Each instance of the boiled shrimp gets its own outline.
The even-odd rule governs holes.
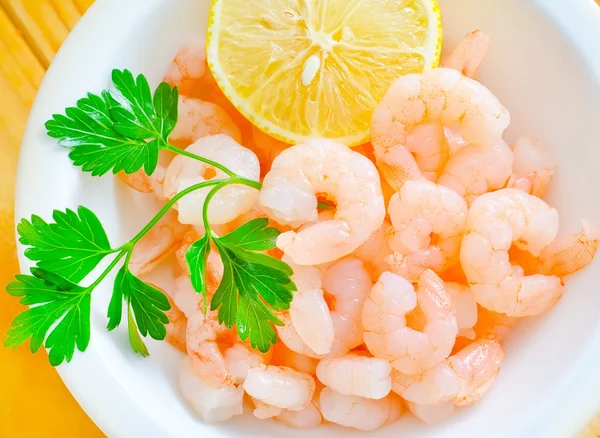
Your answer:
[[[554,305],[562,295],[564,287],[560,277],[537,274],[524,276],[522,267],[510,265],[508,251],[513,243],[536,256],[555,239],[558,228],[558,215],[556,211],[538,198],[516,189],[502,189],[495,192],[485,194],[476,199],[469,211],[467,222],[467,230],[462,243],[460,253],[461,263],[476,301],[482,306],[493,311],[517,317],[531,316],[542,313]]]
[[[361,325],[361,311],[373,284],[370,277],[361,260],[354,258],[347,258],[338,262],[329,268],[323,277],[323,284],[328,301],[334,328],[334,339],[329,356],[333,357],[342,355],[364,343]]]
[[[449,57],[445,59],[441,64],[445,67],[455,69],[465,76],[476,79],[478,70],[483,62],[489,46],[490,40],[489,36],[480,30],[476,30],[466,35],[452,52]]]
[[[202,138],[188,147],[186,151],[210,159],[223,165],[239,175],[258,182],[260,172],[258,160],[252,152],[240,145],[234,140],[227,136],[221,134]],[[213,198],[208,208],[208,219],[210,224],[224,224],[233,220],[240,215],[252,208],[258,196],[258,192],[253,188],[238,183],[221,188]],[[190,186],[211,179],[222,179],[226,177],[223,171],[211,167],[200,161],[180,155],[173,159],[167,170],[164,183],[165,196],[170,199],[177,193]],[[205,200],[212,187],[206,188],[194,191],[178,201],[176,205],[179,212],[179,221],[186,224],[197,225],[203,224],[202,217],[202,211]]]
[[[520,319],[499,313],[493,312],[482,307],[478,307],[478,312],[477,321],[473,328],[473,330],[477,339],[491,339],[501,343]]]
[[[457,151],[448,161],[438,180],[438,184],[452,189],[466,200],[469,206],[479,195],[505,187],[513,171],[513,153],[508,145],[502,140],[498,140],[485,149],[474,145],[466,146]]]
[[[365,269],[370,273],[372,279],[376,281],[383,272],[389,269],[387,259],[393,252],[389,245],[389,241],[394,232],[393,228],[390,223],[386,220],[379,229],[373,232],[369,238],[358,248],[351,255],[358,258],[363,261]]]
[[[169,140],[175,144],[181,146],[186,146],[193,143],[203,137],[213,135],[221,134],[229,136],[239,143],[241,142],[241,137],[240,130],[231,119],[227,112],[226,112],[216,104],[189,97],[180,96],[178,106],[178,119],[175,127],[169,136]]]
[[[205,45],[205,41],[195,41],[183,45],[178,51],[163,80],[172,86],[177,86],[178,90],[181,95],[192,95],[199,82],[206,76],[208,69]]]
[[[206,263],[206,268],[207,288],[210,295],[211,289],[216,287],[220,283],[223,276],[224,266],[221,258],[217,250],[211,249],[208,255]],[[190,275],[190,271],[188,263],[187,264],[186,254],[192,244],[201,238],[201,234],[197,230],[192,228],[184,236],[182,241],[175,252],[176,259],[182,271],[188,276]],[[218,226],[213,231],[217,232]],[[204,234],[204,230],[202,230],[202,234]]]
[[[375,358],[352,354],[349,354],[339,358],[327,359],[321,360],[317,368],[317,377],[324,385],[341,394],[351,395],[374,399],[381,399],[388,395],[391,390],[391,367],[388,361],[384,359]]]
[[[371,123],[371,135],[378,166],[386,180],[395,190],[399,190],[406,180],[424,178],[414,157],[407,147],[407,138],[416,127],[423,124],[439,124],[445,127],[457,127],[465,141],[483,148],[488,147],[502,138],[503,133],[510,121],[508,112],[491,92],[478,82],[463,76],[455,69],[439,68],[420,74],[411,74],[403,76],[394,82],[374,110]]]
[[[266,354],[253,349],[248,345],[239,343],[235,343],[234,345],[226,349],[223,355],[226,366],[234,379],[234,382],[237,386],[243,384],[246,379],[250,369],[257,366],[269,364],[273,353],[270,349]]]
[[[444,361],[420,374],[408,375],[396,371],[392,371],[393,390],[406,400],[418,404],[431,405],[451,401],[458,406],[466,406],[475,402],[490,389],[499,371],[504,359],[504,353],[499,343],[493,340],[480,340],[474,342]]]
[[[437,272],[443,272],[449,267],[457,263],[462,235],[465,230],[468,208],[463,198],[450,189],[425,180],[406,181],[398,193],[392,196],[388,210],[395,233],[389,239],[389,246],[398,253],[388,260],[393,272],[413,282],[423,270],[430,268]]]
[[[160,201],[164,201],[166,200],[163,189],[163,184],[167,168],[174,156],[172,152],[164,150],[159,151],[157,167],[151,175],[147,175],[144,169],[141,169],[134,173],[128,174],[122,171],[117,174],[118,178],[133,189],[141,193],[154,194],[156,199]]]
[[[317,427],[322,424],[323,420],[321,413],[315,401],[313,401],[305,408],[299,411],[285,410],[275,417],[275,421],[279,422],[293,428],[300,429],[308,429]]]
[[[191,363],[190,359],[186,357],[182,362],[179,369],[178,381],[181,394],[190,404],[194,410],[204,422],[210,423],[226,421],[234,416],[243,414],[243,405],[244,391],[241,386],[230,385],[223,387],[215,387],[207,382],[202,376],[198,375]]]
[[[421,172],[422,177],[433,182],[437,181],[439,174],[449,157],[449,151],[443,127],[438,123],[424,123],[414,127],[406,137],[405,147],[413,156]]]
[[[329,140],[319,139],[288,148],[273,161],[272,168],[265,177],[259,200],[261,207],[275,221],[297,227],[317,220],[317,195],[322,194],[336,202],[335,219],[312,224],[300,231],[290,231],[280,234],[276,245],[298,265],[313,265],[326,263],[348,255],[366,241],[371,233],[380,227],[385,217],[385,209],[379,176],[373,163],[362,155],[342,145]]]
[[[478,311],[477,304],[473,295],[470,290],[469,286],[461,284],[449,282],[445,282],[444,286],[452,301],[453,306],[456,312],[458,332],[458,336],[461,336],[473,338],[475,337],[474,327],[478,320]]]
[[[247,377],[243,385],[244,390],[252,397],[267,404],[278,408],[299,411],[307,407],[311,402],[315,389],[315,383],[313,377],[307,374],[298,372],[290,368],[273,366],[260,365],[252,368],[248,371]]]
[[[546,274],[555,275],[561,277],[574,273],[586,267],[593,259],[597,250],[600,239],[600,230],[588,221],[583,219],[583,227],[580,233],[558,238],[545,248],[541,253],[539,259],[541,271]]]
[[[209,384],[215,387],[223,387],[233,385],[236,379],[229,370],[219,346],[219,342],[225,342],[232,343],[236,336],[234,331],[218,323],[218,313],[215,311],[210,311],[205,314],[203,311],[198,311],[188,317],[187,336],[187,347],[188,355],[195,370],[202,379]]]
[[[368,349],[374,356],[389,360],[392,366],[403,373],[410,374],[420,373],[442,361],[450,355],[457,335],[457,326],[456,315],[450,298],[444,287],[443,281],[431,270],[426,270],[419,276],[416,293],[412,284],[403,278],[389,272],[384,272],[371,291],[362,311],[362,321],[364,341]],[[406,315],[417,307],[417,303],[425,318],[425,325],[421,331],[408,327],[406,319]]]
[[[516,188],[538,197],[543,197],[554,173],[555,164],[555,159],[548,149],[547,145],[538,139],[530,137],[521,137],[516,142],[513,149],[514,156],[513,173],[507,183],[507,187],[512,188]]]
[[[381,399],[369,399],[357,396],[340,394],[327,387],[321,391],[320,400],[321,411],[325,420],[345,427],[354,428],[363,431],[372,431],[377,429],[396,420],[402,413],[402,407],[400,398],[392,393]]]
[[[430,425],[437,424],[445,420],[453,413],[455,405],[450,401],[433,404],[421,404],[406,402],[406,404],[411,413],[417,418]]]
[[[300,372],[311,375],[315,375],[319,360],[315,358],[303,355],[288,348],[284,342],[278,342],[273,348],[273,355],[270,363],[273,365],[291,368]]]
[[[360,313],[364,302],[371,288],[372,284],[369,274],[364,267],[361,260],[353,258],[346,258],[330,266],[325,272],[322,279],[322,284],[325,291],[325,299],[328,306],[327,311],[333,326],[333,340],[327,355],[333,357],[345,354],[363,343],[362,332],[360,325]],[[310,313],[306,313],[294,324],[288,314],[284,313],[280,315],[283,325],[276,328],[280,338],[285,345],[293,351],[312,358],[322,358],[323,354],[316,353],[301,337],[298,332],[302,330],[312,330],[314,323]],[[319,304],[318,308],[317,319],[325,319],[321,314],[323,310]],[[327,327],[327,337],[330,331]],[[325,337],[321,333],[320,338]]]
[[[334,339],[334,327],[330,311],[325,300],[322,287],[321,274],[317,268],[310,266],[301,266],[294,263],[285,255],[282,260],[290,266],[294,272],[291,278],[296,285],[297,289],[290,304],[289,314],[295,330],[308,347],[318,355],[323,355],[329,353]]]
[[[132,252],[129,262],[129,268],[132,273],[137,276],[150,272],[158,266],[161,262],[172,254],[177,249],[189,227],[181,224],[177,219],[177,213],[173,210],[169,210],[160,220],[135,246]]]
[[[165,340],[178,349],[186,353],[186,335],[187,319],[184,313],[178,309],[170,297],[167,296],[171,308],[165,312],[169,322],[166,326],[166,335]]]

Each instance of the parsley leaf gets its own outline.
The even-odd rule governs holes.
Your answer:
[[[210,238],[207,232],[202,238],[192,244],[186,253],[186,258],[190,271],[191,281],[194,289],[202,294],[204,298],[203,302],[206,303],[206,266],[207,260],[210,250]]]
[[[109,321],[107,328],[109,331],[119,326],[122,316],[122,303],[124,299],[127,303],[129,339],[133,350],[143,355],[148,355],[147,350],[139,335],[145,337],[149,334],[152,339],[163,340],[166,335],[166,326],[169,322],[165,312],[171,308],[167,298],[162,291],[133,275],[125,264],[119,271],[115,279],[113,292],[107,314]]]
[[[255,219],[224,236],[214,240],[224,265],[224,274],[221,282],[211,301],[211,310],[218,310],[218,321],[230,328],[235,324],[239,335],[242,340],[250,339],[251,346],[265,353],[276,340],[276,334],[273,324],[278,325],[282,324],[273,311],[288,309],[296,287],[290,278],[293,272],[288,265],[273,257],[257,252],[273,249],[279,232],[276,228],[268,227],[268,219]],[[191,275],[202,276],[204,271],[195,269]]]
[[[89,93],[87,97],[79,100],[75,107],[67,108],[64,115],[56,114],[45,124],[49,136],[57,139],[60,146],[71,149],[69,156],[76,166],[96,177],[111,172],[116,173],[122,171],[131,174],[143,168],[147,174],[153,174],[158,162],[158,153],[161,146],[166,144],[168,136],[175,126],[177,119],[178,91],[165,83],[160,83],[153,97],[146,79],[140,74],[135,80],[128,70],[113,70],[113,80],[117,89],[112,92],[105,90],[100,96]]]
[[[228,234],[220,238],[221,243],[230,246],[250,251],[260,251],[273,249],[276,245],[276,239],[280,233],[276,228],[268,227],[268,218],[257,218],[242,225]]]
[[[33,306],[16,317],[12,322],[12,326],[7,333],[5,346],[15,348],[30,338],[30,349],[32,353],[37,352],[42,345],[49,349],[49,362],[54,366],[61,364],[65,359],[68,363],[73,357],[75,348],[82,352],[88,347],[90,336],[90,290],[79,286],[51,272],[38,268],[31,268],[31,275],[16,275],[16,280],[10,283],[6,289],[11,296],[22,297],[20,304]]]
[[[63,212],[56,209],[53,213],[54,222],[48,223],[38,216],[33,214],[30,221],[23,219],[16,227],[22,244],[30,247],[25,250],[25,256],[31,260],[36,261],[38,267],[56,274],[74,282],[78,282],[85,278],[100,262],[105,256],[114,252],[111,248],[107,235],[98,218],[93,212],[83,206],[79,206],[76,212],[69,209]]]
[[[130,344],[134,352],[139,354],[144,357],[148,357],[149,353],[146,346],[143,341],[141,337],[130,306],[129,305],[127,310],[128,316],[128,332]]]
[[[116,131],[127,137],[141,140],[149,138],[161,138],[166,139],[175,126],[177,120],[178,100],[178,90],[165,83],[161,83],[157,89],[153,98],[148,82],[142,74],[135,78],[129,70],[113,70],[112,77],[116,90],[112,95],[119,104],[112,107],[111,112],[112,117],[116,122],[114,127]]]

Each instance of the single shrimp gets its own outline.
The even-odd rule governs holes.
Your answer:
[[[143,168],[134,173],[128,174],[123,171],[117,173],[118,178],[131,188],[141,193],[150,194],[154,194],[156,199],[159,201],[166,201],[163,189],[163,184],[167,168],[174,156],[172,152],[164,150],[159,151],[157,167],[151,175],[147,175]]]
[[[270,363],[273,352],[270,349],[266,354],[253,349],[248,345],[240,343],[235,343],[234,345],[225,350],[223,355],[227,368],[233,377],[236,385],[242,385],[246,379],[249,369],[261,365],[259,364],[265,365]]]
[[[381,399],[369,399],[357,396],[340,394],[327,387],[321,391],[320,400],[321,411],[324,419],[331,422],[345,427],[354,428],[363,431],[373,431],[387,424],[394,422],[402,413],[402,406],[400,398],[396,395],[392,393]]]
[[[474,403],[490,389],[499,371],[504,359],[504,352],[499,343],[493,340],[480,340],[472,343],[454,355],[433,367],[419,374],[409,375],[392,370],[393,391],[409,402],[420,404],[436,404],[451,400],[456,406],[466,406]]]
[[[252,397],[265,403],[271,406],[295,411],[299,411],[307,407],[311,402],[315,389],[315,382],[312,376],[298,372],[290,368],[283,367],[259,365],[250,369],[243,385],[244,390]]]
[[[600,239],[600,230],[588,221],[583,219],[583,227],[580,233],[558,238],[545,248],[541,253],[539,259],[541,272],[562,277],[576,272],[584,268],[591,263],[597,250]]]
[[[272,418],[281,414],[284,410],[280,408],[270,405],[261,401],[261,400],[250,397],[251,400],[254,405],[253,415],[257,418],[263,420]]]
[[[299,411],[284,410],[274,418],[276,421],[296,429],[308,429],[317,427],[323,423],[323,418],[315,400],[306,407]]]
[[[276,421],[297,429],[307,429],[319,426],[323,421],[318,404],[321,388],[316,388],[311,402],[304,408],[298,411],[284,409],[273,406],[251,397],[251,399],[255,406],[253,413],[256,418],[263,419],[273,418]]]
[[[478,71],[485,58],[490,42],[489,36],[480,30],[476,30],[466,35],[464,39],[460,42],[448,57],[442,63],[443,67],[455,69],[465,76],[476,79]]]
[[[476,301],[482,306],[493,311],[517,317],[522,317],[540,314],[552,307],[562,296],[564,285],[559,277],[537,274],[524,276],[522,267],[511,265],[508,251],[513,243],[520,248],[528,251],[536,256],[555,239],[558,228],[558,213],[539,198],[525,193],[517,189],[502,189],[495,192],[485,194],[476,199],[469,211],[467,222],[467,230],[462,242],[460,253],[461,263]]]
[[[271,167],[273,160],[284,150],[290,147],[291,145],[274,138],[265,133],[253,125],[252,128],[252,136],[254,145],[251,149],[255,152],[259,160],[261,169],[261,175],[263,176],[267,174]]]
[[[556,165],[555,158],[550,152],[547,145],[539,139],[531,137],[521,137],[516,142],[513,148],[514,160],[513,169],[513,173],[505,186],[512,188],[516,188],[533,195],[542,198],[545,194]]]
[[[174,286],[169,295],[175,305],[188,319],[193,317],[197,312],[203,312],[203,299],[202,295],[196,292],[193,287],[189,277],[185,275],[180,275],[174,279]],[[208,293],[209,298],[213,293]]]
[[[453,413],[455,405],[450,401],[433,404],[419,404],[408,402],[406,404],[411,413],[417,418],[430,425],[441,423],[449,417]]]
[[[211,296],[216,290],[222,279],[224,270],[224,266],[220,255],[216,249],[211,248],[207,257],[206,266],[206,282],[208,295]],[[180,245],[175,252],[176,259],[181,269],[189,278],[190,272],[186,257],[186,253],[193,243],[200,239],[200,235],[196,230],[192,229],[186,233]]]
[[[174,210],[170,210],[160,220],[135,246],[132,252],[129,262],[129,268],[132,273],[137,276],[147,273],[156,268],[159,264],[173,253],[178,247],[189,227],[180,223],[177,219],[177,215]]]
[[[280,341],[288,348],[292,351],[303,356],[317,359],[323,356],[314,352],[302,339],[299,335],[292,322],[289,312],[282,312],[277,315],[283,324],[275,327]]]
[[[363,304],[372,286],[372,281],[361,260],[353,258],[346,258],[334,264],[327,269],[322,279],[322,283],[325,290],[325,299],[333,326],[333,341],[328,352],[329,357],[340,356],[357,347],[363,343],[362,332],[360,324],[360,315]],[[298,332],[304,330],[311,330],[314,323],[309,313],[305,315],[294,324],[289,316],[284,313],[279,316],[284,325],[276,328],[279,336],[288,348],[300,354],[314,358],[322,358],[324,354],[317,354],[302,338]]]
[[[312,351],[319,355],[329,354],[334,338],[334,327],[331,314],[324,297],[320,271],[312,266],[301,266],[294,263],[285,255],[282,260],[290,266],[294,272],[291,278],[296,285],[297,289],[290,304],[289,314],[294,328],[300,337]]]
[[[457,325],[458,329],[458,336],[474,338],[475,337],[474,326],[476,325],[478,318],[478,308],[474,297],[470,290],[469,286],[461,284],[449,282],[445,282],[444,285],[452,301],[453,306],[456,312]]]
[[[306,374],[315,375],[319,361],[318,359],[303,355],[292,350],[287,347],[284,342],[278,342],[273,349],[273,355],[270,364],[282,367],[287,367]]]
[[[504,314],[493,312],[480,306],[478,308],[478,318],[477,322],[473,328],[477,339],[492,339],[501,342],[505,338],[520,319],[514,317],[510,317]]]
[[[230,385],[223,387],[214,387],[197,374],[189,358],[185,357],[181,364],[178,373],[178,380],[180,391],[184,399],[188,401],[194,410],[204,422],[211,423],[227,421],[234,416],[243,414],[243,405],[244,391],[241,386]]]
[[[443,170],[438,180],[438,184],[452,189],[466,200],[469,206],[479,196],[485,193],[505,187],[513,171],[513,153],[508,145],[502,140],[498,140],[485,149],[474,145],[465,146],[452,155]]]
[[[361,314],[364,303],[368,296],[373,284],[369,274],[361,260],[354,258],[347,258],[338,262],[328,269],[323,278],[323,284],[328,302],[334,329],[334,340],[328,357],[334,357],[343,355],[364,343],[361,323]]]
[[[194,41],[180,47],[163,80],[174,87],[178,87],[179,94],[184,95],[192,95],[194,90],[202,79],[206,77],[208,69],[205,45],[205,41]]]
[[[392,385],[391,378],[391,367],[388,361],[383,359],[362,356],[354,354],[349,354],[338,358],[328,359],[324,359],[320,361],[316,371],[317,377],[324,385],[341,394],[358,396],[371,399],[381,399],[387,396],[391,390]]]
[[[443,272],[458,261],[460,242],[465,230],[468,208],[463,198],[448,188],[423,180],[406,181],[398,193],[392,196],[388,209],[394,231],[389,240],[390,247],[398,253],[388,259],[392,272],[402,276],[413,282],[424,269],[432,269],[437,272]]]
[[[214,103],[208,102],[193,98],[183,96],[179,96],[177,124],[169,136],[169,141],[179,146],[187,146],[206,136],[221,134],[227,135],[240,144],[241,138],[240,130],[231,119],[227,112]]]
[[[166,335],[165,340],[178,349],[183,352],[186,352],[186,335],[187,319],[184,313],[178,309],[170,297],[167,295],[171,308],[165,312],[169,322],[166,326]]]
[[[209,311],[205,314],[202,310],[199,310],[192,315],[188,317],[187,336],[187,347],[188,355],[195,370],[202,379],[209,384],[216,387],[221,387],[233,385],[236,379],[229,370],[219,346],[220,342],[234,343],[231,341],[236,338],[236,333],[218,322],[218,311]]]
[[[239,175],[251,180],[258,181],[260,174],[259,162],[254,153],[240,145],[234,140],[227,136],[221,134],[202,138],[188,147],[186,151],[210,159],[223,165]],[[167,170],[164,183],[165,196],[170,199],[177,193],[190,186],[208,180],[225,178],[226,174],[222,171],[209,166],[202,162],[180,155],[173,159]],[[208,208],[209,224],[224,224],[233,220],[243,213],[251,209],[255,203],[258,196],[256,189],[240,184],[233,184],[222,188],[213,198]],[[213,187],[207,187],[193,192],[178,201],[176,205],[179,212],[179,222],[194,225],[203,225],[202,212],[205,199]]]
[[[406,137],[405,147],[413,156],[421,172],[421,176],[430,181],[436,182],[440,172],[449,158],[449,151],[443,127],[438,123],[423,123],[415,126]]]
[[[317,195],[322,194],[336,203],[335,219],[311,224],[299,232],[291,231],[282,233],[277,240],[277,246],[298,265],[315,265],[333,261],[349,254],[367,240],[371,233],[380,227],[385,217],[385,209],[379,176],[373,163],[365,157],[343,145],[324,139],[317,139],[286,149],[274,160],[270,171],[265,177],[259,197],[261,208],[275,221],[297,227],[318,220]]]
[[[457,329],[456,315],[450,298],[444,287],[443,281],[431,270],[426,270],[419,276],[416,293],[412,284],[403,278],[390,272],[384,272],[371,291],[362,311],[362,321],[364,341],[372,355],[389,360],[392,366],[403,373],[410,374],[419,373],[439,363],[449,356],[456,339]],[[406,315],[418,306],[423,312],[426,322],[422,330],[411,328],[407,325]]]
[[[483,148],[488,147],[502,138],[503,133],[510,121],[509,113],[492,93],[477,81],[463,76],[456,69],[438,68],[419,74],[411,74],[403,76],[394,82],[374,110],[371,123],[371,135],[378,166],[386,180],[395,190],[399,190],[405,181],[424,178],[414,157],[407,147],[407,138],[418,125],[436,123],[446,127],[458,127],[461,135],[467,142]]]
[[[373,232],[369,238],[358,248],[351,255],[362,260],[365,268],[370,274],[372,278],[375,282],[384,271],[389,270],[389,266],[386,260],[393,252],[389,245],[389,240],[394,231],[390,223],[386,220],[379,229]]]

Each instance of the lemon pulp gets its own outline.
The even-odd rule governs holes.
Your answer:
[[[440,10],[435,0],[214,0],[209,21],[207,50],[209,66],[219,86],[239,111],[262,130],[287,143],[299,143],[315,137],[325,137],[350,145],[368,142],[371,113],[392,82],[401,75],[420,72],[438,66],[442,35]]]

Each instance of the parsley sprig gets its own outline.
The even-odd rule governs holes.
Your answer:
[[[36,215],[21,221],[17,228],[21,244],[26,245],[25,256],[36,263],[28,275],[19,274],[6,288],[8,293],[21,298],[20,303],[31,307],[15,317],[4,344],[14,348],[28,341],[33,354],[44,345],[49,351],[49,362],[55,366],[73,358],[75,350],[85,351],[90,341],[90,313],[92,292],[120,265],[114,280],[112,296],[107,311],[109,332],[119,326],[126,311],[130,345],[136,353],[147,356],[149,352],[142,338],[165,339],[168,320],[165,312],[171,308],[167,297],[157,288],[137,277],[129,269],[129,261],[135,246],[181,198],[196,190],[212,186],[203,206],[204,235],[190,247],[186,255],[194,289],[206,297],[206,264],[211,246],[218,251],[224,263],[224,276],[210,303],[210,308],[218,311],[219,321],[230,328],[235,326],[242,340],[249,339],[252,346],[264,352],[277,341],[273,325],[282,324],[274,312],[288,309],[296,287],[291,280],[292,271],[288,264],[263,253],[274,248],[279,231],[268,225],[268,219],[255,219],[223,236],[217,235],[208,223],[208,205],[219,189],[231,184],[242,184],[260,190],[262,183],[239,176],[221,164],[170,145],[167,139],[177,123],[178,91],[162,82],[153,94],[144,75],[135,76],[127,70],[113,70],[114,89],[102,91],[99,95],[90,93],[62,114],[56,114],[46,124],[48,135],[57,139],[60,146],[70,149],[69,155],[74,165],[95,176],[124,171],[129,174],[143,169],[149,176],[157,167],[159,150],[164,149],[201,161],[224,172],[227,178],[205,181],[191,186],[175,195],[137,235],[121,246],[112,246],[99,218],[90,210],[80,205],[76,210],[54,211],[51,223]],[[93,274],[104,260],[111,259],[89,285],[80,284]]]

